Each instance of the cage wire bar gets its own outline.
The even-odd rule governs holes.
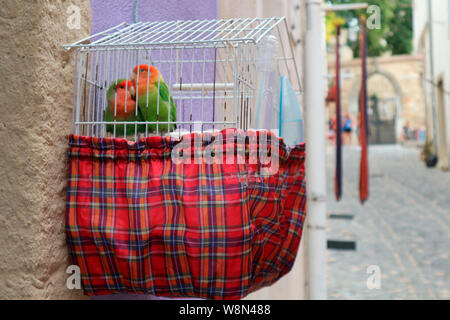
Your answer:
[[[72,133],[97,137],[122,137],[133,140],[146,136],[171,134],[179,137],[184,133],[235,128],[247,130],[262,128],[255,118],[261,98],[264,103],[262,113],[279,104],[279,93],[274,85],[282,75],[287,75],[299,97],[302,92],[302,86],[285,17],[249,18],[206,20],[141,22],[131,24],[123,23],[63,47],[68,50],[75,49],[75,63],[72,126]],[[175,103],[177,114],[176,122],[169,119],[152,121],[147,119],[117,120],[117,93],[114,100],[107,101],[107,91],[110,85],[119,78],[129,79],[134,67],[142,64],[152,65],[158,68],[166,83]],[[276,40],[275,55],[268,61],[260,61],[268,49],[263,45],[268,37]],[[114,121],[105,121],[105,113],[109,105],[114,111]],[[265,122],[265,129],[278,129],[277,124]],[[271,74],[261,72],[269,63]],[[106,125],[114,126],[113,132],[107,132]],[[136,102],[134,113],[137,119],[139,109]],[[159,116],[160,100],[159,95],[156,110]],[[177,125],[175,130],[168,129],[171,124]],[[127,132],[127,125],[133,129],[134,133]],[[125,112],[131,108],[125,101]],[[123,130],[115,130],[118,125],[123,125]],[[137,87],[135,101],[139,100]],[[269,114],[266,120],[276,118]],[[156,87],[162,86],[160,78]],[[125,90],[129,90],[127,81]]]

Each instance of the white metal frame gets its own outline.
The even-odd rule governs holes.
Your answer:
[[[272,18],[246,18],[205,20],[140,22],[133,24],[123,23],[70,44],[62,46],[67,50],[75,49],[75,68],[72,125],[75,134],[105,137],[105,126],[111,123],[104,121],[104,111],[107,107],[106,91],[111,83],[118,78],[127,78],[133,66],[142,63],[153,64],[161,70],[177,105],[177,121],[164,123],[177,125],[179,135],[198,127],[202,130],[218,130],[229,127],[249,129],[254,127],[255,97],[258,93],[258,77],[257,72],[258,46],[267,35],[276,36],[279,42],[279,49],[275,60],[280,75],[287,75],[299,95],[302,91],[301,81],[294,56],[294,51],[289,40],[286,19],[282,17]],[[156,125],[156,135],[162,134],[159,121],[123,121],[115,120],[112,137],[116,137],[116,125],[134,126],[135,130],[133,137],[126,137],[136,140],[142,136],[137,129],[137,124],[145,124],[145,136],[152,134],[149,130],[149,125]],[[114,108],[114,116],[117,112],[117,99]]]

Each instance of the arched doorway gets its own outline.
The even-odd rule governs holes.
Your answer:
[[[368,109],[369,131],[369,144],[393,144],[397,142],[397,138],[401,135],[402,124],[400,118],[402,108],[401,101],[402,92],[398,83],[394,77],[388,72],[381,70],[376,70],[368,74],[367,89],[368,87]],[[359,97],[361,82],[359,79],[353,86],[349,104],[352,115],[356,118],[359,112]]]

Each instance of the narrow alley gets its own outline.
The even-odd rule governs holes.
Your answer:
[[[359,147],[343,147],[343,199],[336,203],[334,196],[334,149],[329,146],[327,151],[328,197],[327,205],[328,213],[328,240],[356,242],[356,250],[329,249],[327,259],[328,299],[450,299],[450,263],[448,249],[450,245],[450,175],[437,169],[427,169],[420,159],[419,149],[407,148],[400,145],[377,145],[369,147],[370,178],[370,198],[363,206],[359,202],[358,190],[359,180]],[[373,274],[374,270],[379,271],[380,287],[375,289],[366,283]]]

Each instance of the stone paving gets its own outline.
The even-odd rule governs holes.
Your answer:
[[[450,172],[443,172],[438,169],[427,169],[419,157],[419,150],[398,145],[370,146],[369,152],[370,172],[370,198],[364,205],[360,205],[358,192],[360,148],[356,147],[345,147],[343,151],[344,156],[343,175],[343,199],[337,203],[334,198],[334,148],[327,148],[327,169],[328,191],[327,209],[329,214],[352,214],[354,219],[344,219],[328,218],[327,238],[333,240],[356,240],[356,250],[327,250],[327,263],[328,295],[329,299],[450,299]],[[367,284],[368,278],[374,281],[379,274],[380,288],[369,288]],[[368,273],[368,266],[376,266],[374,270],[379,269],[380,273]]]

